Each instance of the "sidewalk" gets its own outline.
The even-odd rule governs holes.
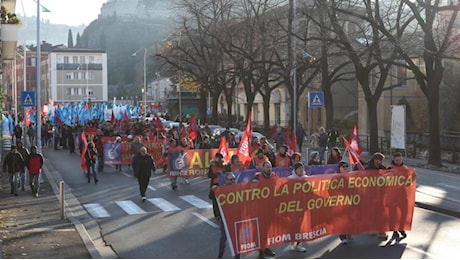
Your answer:
[[[2,173],[1,180],[2,186],[0,192],[0,233],[2,242],[0,244],[0,258],[17,259],[32,258],[30,259],[70,258],[87,259],[91,257],[74,225],[67,219],[60,219],[60,210],[58,196],[54,192],[45,174],[42,177],[44,182],[41,186],[38,199],[33,196],[28,185],[25,191],[19,191],[19,196],[14,196],[10,194],[10,188],[8,177],[6,173]]]
[[[0,258],[21,259],[75,258],[79,259],[100,258],[117,258],[113,255],[102,254],[90,246],[88,242],[81,239],[87,235],[85,229],[77,228],[82,225],[73,217],[61,220],[58,195],[59,191],[59,175],[45,160],[45,168],[46,174],[43,174],[44,183],[42,184],[39,198],[33,197],[28,186],[25,191],[20,191],[17,197],[10,195],[10,189],[7,175],[3,173],[0,179],[3,186],[0,190]],[[416,200],[417,206],[460,217],[460,201],[441,199],[429,194],[421,194],[417,191]],[[425,168],[426,161],[410,158],[405,158],[406,164],[411,167]],[[446,164],[445,171],[460,173],[460,166]],[[389,164],[391,156],[387,156],[384,164]]]

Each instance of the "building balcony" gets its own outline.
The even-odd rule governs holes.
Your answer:
[[[74,63],[58,63],[56,67],[57,70],[100,70],[104,69],[102,64],[89,63],[84,64]]]

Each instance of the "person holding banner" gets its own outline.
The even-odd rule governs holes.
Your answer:
[[[385,157],[382,153],[378,152],[377,152],[375,153],[374,153],[372,158],[369,162],[366,168],[366,170],[378,170],[383,169],[381,170],[388,169],[383,165],[383,161]],[[388,239],[388,235],[383,231],[377,234],[378,238],[379,238],[384,241]]]
[[[156,168],[153,159],[151,155],[147,153],[147,148],[143,146],[139,151],[134,157],[132,162],[133,172],[138,181],[141,198],[142,202],[145,202],[146,198],[145,194],[149,183],[152,171],[155,172]]]
[[[233,154],[231,158],[229,163],[226,165],[225,172],[229,173],[233,173],[241,171],[245,169],[244,165],[241,162],[238,155],[237,154]]]
[[[210,186],[210,190],[208,196],[211,201],[212,201],[214,217],[220,220],[220,214],[216,198],[213,190],[214,190],[215,187],[219,186],[219,173],[224,171],[226,167],[225,167],[223,159],[223,155],[220,153],[216,153],[214,159],[210,160],[210,165],[207,176],[211,179]]]
[[[255,183],[257,183],[261,181],[274,180],[278,178],[276,174],[272,171],[272,165],[270,161],[266,161],[262,163],[262,170],[258,172],[257,171],[251,181]],[[259,250],[259,258],[265,258],[265,256],[273,257],[277,254],[274,252],[269,248],[263,248]]]
[[[119,136],[118,135],[115,139],[115,143],[119,145],[121,145],[122,141],[121,137]],[[117,170],[121,171],[122,169],[122,165],[120,164],[115,164],[115,166],[116,170]]]
[[[349,172],[349,167],[348,163],[344,161],[340,161],[338,164],[337,173],[340,174],[345,174]],[[352,240],[351,235],[347,234],[342,234],[338,236],[341,241],[341,244],[345,245],[346,244],[351,240]]]
[[[408,167],[404,164],[402,155],[400,152],[396,152],[393,156],[393,159],[389,166],[386,168],[391,169],[408,169]],[[392,240],[397,240],[398,242],[403,239],[407,237],[407,235],[405,231],[403,230],[395,231],[397,230],[393,231]],[[399,196],[400,194],[396,195]],[[399,235],[398,233],[399,231]]]
[[[294,168],[291,175],[288,176],[288,179],[303,179],[308,178],[308,174],[307,176],[305,170],[303,163],[299,162],[294,165]],[[302,246],[302,242],[298,241],[297,241],[293,243],[292,243],[290,247],[291,249],[299,252],[305,252],[307,251],[305,247]]]
[[[225,227],[224,223],[222,219],[220,219],[220,228],[221,234],[219,242],[219,250],[217,258],[219,259],[223,258],[223,256],[225,249],[227,241],[227,236],[225,231]],[[225,180],[225,185],[232,185],[236,183],[236,178],[234,174],[230,172],[228,173],[227,174]],[[241,255],[237,254],[235,255],[235,259],[239,259]],[[215,189],[218,186],[214,186]]]
[[[363,165],[364,168],[366,168],[368,164],[369,160],[369,154],[366,152],[362,152],[359,157],[359,162],[357,165],[356,163],[353,167],[353,171],[359,170],[359,163],[362,165]]]

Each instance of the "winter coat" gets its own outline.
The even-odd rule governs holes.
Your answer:
[[[6,156],[3,162],[3,172],[13,173],[18,172],[19,172],[24,169],[25,163],[23,159],[21,154],[17,151],[13,152],[10,151]]]
[[[151,172],[156,170],[156,168],[152,157],[150,154],[142,155],[138,153],[134,156],[133,160],[132,165],[134,172],[134,176],[137,177],[142,176],[146,176],[150,177],[151,176]]]

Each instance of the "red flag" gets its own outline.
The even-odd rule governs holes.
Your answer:
[[[187,137],[187,135],[185,127],[182,125],[180,135],[179,139],[180,138],[181,141],[182,139]]]
[[[291,154],[295,152],[296,150],[296,138],[295,134],[293,130],[291,132],[289,125],[286,130],[285,139],[285,143],[288,148],[288,153]]]
[[[164,126],[161,121],[159,116],[157,115],[159,114],[156,114],[155,127],[159,130],[163,131],[165,129]]]
[[[111,124],[114,124],[116,121],[113,109],[112,108],[111,121],[110,119]]]
[[[361,154],[362,150],[360,147],[360,142],[356,125],[355,124],[353,131],[353,132],[350,137],[350,147],[358,156]]]
[[[188,131],[189,133],[189,137],[191,140],[195,140],[197,136],[197,132],[198,132],[196,121],[196,116],[194,115],[192,115]]]
[[[346,150],[348,151],[349,156],[349,160],[350,164],[358,164],[358,169],[360,170],[364,170],[364,167],[359,160],[359,156],[356,152],[351,146],[349,142],[347,141],[345,137],[342,136],[343,139],[346,146]]]
[[[25,123],[28,128],[30,125],[30,108],[26,108],[25,117]]]
[[[223,156],[223,159],[225,163],[227,163],[229,159],[228,156],[228,147],[225,136],[222,136],[221,141],[218,150],[219,154],[220,152]]]
[[[124,118],[127,124],[129,121],[129,117],[126,111],[125,110],[124,117]]]
[[[252,129],[252,125],[251,112],[249,112],[247,126],[245,132],[244,132],[237,150],[237,153],[239,157],[241,162],[245,167],[249,165],[252,159],[251,145]]]
[[[85,132],[82,132],[81,135],[82,148],[81,161],[81,167],[85,172],[87,171],[86,160],[85,156],[87,145],[87,141],[86,137]]]

